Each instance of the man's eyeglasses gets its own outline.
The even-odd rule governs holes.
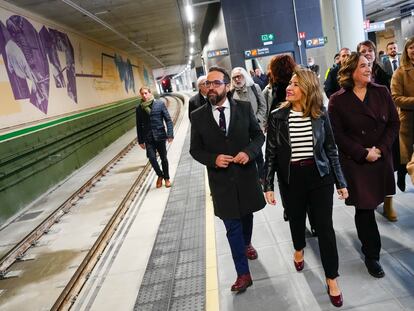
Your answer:
[[[212,85],[215,88],[217,88],[224,84],[228,84],[224,81],[220,80],[216,80],[212,81],[206,80],[203,84],[204,86],[208,88]]]
[[[240,80],[244,77],[241,75],[236,75],[232,77],[233,81]]]

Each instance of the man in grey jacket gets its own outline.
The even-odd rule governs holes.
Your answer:
[[[244,101],[250,102],[257,120],[260,126],[263,131],[267,126],[267,109],[266,101],[262,93],[259,85],[255,84],[251,76],[247,72],[244,68],[240,67],[235,67],[231,73],[231,91],[234,99]],[[263,184],[264,174],[264,165],[263,154],[261,150],[255,159],[257,166],[260,180]]]

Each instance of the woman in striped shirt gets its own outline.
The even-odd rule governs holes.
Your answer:
[[[332,221],[332,212],[334,184],[341,199],[348,197],[345,180],[339,163],[337,150],[328,116],[324,107],[318,79],[312,70],[297,67],[286,90],[286,102],[282,104],[280,108],[271,112],[268,122],[268,131],[266,149],[266,175],[264,189],[267,202],[272,205],[276,203],[274,193],[274,175],[277,174],[280,193],[287,211],[292,238],[295,250],[294,255],[294,265],[297,271],[304,269],[305,227],[306,209],[308,205],[314,216],[323,268],[325,272],[327,289],[332,304],[337,307],[342,306],[343,301],[341,292],[336,281],[338,274],[338,257],[335,234]]]

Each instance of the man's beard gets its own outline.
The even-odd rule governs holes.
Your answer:
[[[210,103],[215,106],[216,105],[226,96],[226,91],[224,91],[220,94],[212,90],[208,92],[207,97]]]
[[[392,51],[390,54],[391,57],[395,57],[397,54],[397,52],[396,51]]]

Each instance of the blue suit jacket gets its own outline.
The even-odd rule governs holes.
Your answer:
[[[136,118],[138,143],[142,144],[152,140],[155,141],[160,141],[165,140],[168,138],[173,138],[173,123],[167,109],[165,105],[162,101],[154,99],[152,106],[151,113],[148,115],[142,108],[140,104],[136,107]],[[165,128],[164,120],[167,126],[167,132]]]

